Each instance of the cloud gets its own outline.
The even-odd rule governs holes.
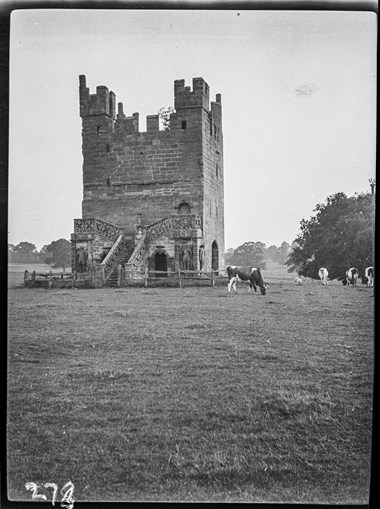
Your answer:
[[[297,95],[301,97],[309,97],[313,94],[318,90],[318,88],[315,84],[311,83],[307,84],[305,84],[295,89],[296,96]]]

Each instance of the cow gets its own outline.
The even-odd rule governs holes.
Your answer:
[[[321,269],[320,267],[318,274],[322,284],[328,285],[328,271],[327,269],[322,267]]]
[[[232,287],[237,294],[236,285],[238,281],[241,281],[249,283],[249,287],[248,292],[253,288],[257,293],[257,286],[259,286],[261,294],[265,296],[267,286],[264,282],[261,273],[260,268],[249,267],[239,266],[228,266],[226,270],[229,279],[228,286],[228,293],[230,293]]]
[[[352,267],[346,271],[346,282],[347,286],[353,285],[354,287],[357,283],[357,281],[359,273],[358,269],[356,267]]]
[[[367,281],[367,287],[373,287],[374,283],[374,270],[372,266],[365,268],[365,277]]]

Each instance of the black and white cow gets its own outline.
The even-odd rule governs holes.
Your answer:
[[[359,273],[358,269],[356,267],[352,267],[346,271],[346,278],[347,286],[353,285],[354,287],[357,283],[357,281]]]
[[[226,270],[229,279],[228,288],[228,293],[230,293],[232,287],[237,294],[236,285],[238,281],[241,281],[249,283],[249,287],[248,292],[253,288],[256,292],[259,285],[261,294],[265,296],[267,286],[264,282],[261,273],[260,268],[249,267],[239,266],[228,266]]]
[[[318,274],[320,278],[322,284],[328,285],[328,271],[327,269],[322,267],[321,269],[320,267]]]
[[[367,281],[367,287],[372,287],[374,284],[374,269],[372,266],[365,268],[365,277]]]

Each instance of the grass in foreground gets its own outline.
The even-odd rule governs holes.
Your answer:
[[[8,386],[8,467],[10,499],[31,499],[24,486],[26,482],[65,484],[69,479],[74,483],[76,500],[148,500],[347,503],[367,503],[369,490],[373,354],[373,325],[372,290],[334,285],[325,287],[311,281],[299,288],[288,278],[268,277],[271,286],[266,296],[247,294],[244,286],[236,296],[226,296],[226,288],[55,290],[12,288],[9,293]]]

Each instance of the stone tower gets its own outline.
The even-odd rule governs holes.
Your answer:
[[[98,86],[92,95],[86,85],[86,78],[82,74],[79,78],[80,114],[82,120],[83,186],[82,218],[74,221],[75,232],[72,236],[73,259],[80,247],[85,247],[89,254],[90,263],[104,263],[100,258],[115,249],[114,243],[119,239],[118,257],[135,269],[147,267],[151,270],[176,270],[180,267],[192,270],[218,270],[224,267],[224,191],[222,113],[220,93],[210,105],[209,85],[201,78],[194,78],[192,90],[182,79],[174,81],[174,112],[170,116],[170,129],[160,130],[158,115],[148,115],[146,120],[147,132],[139,132],[139,114],[125,115],[122,103],[118,103],[116,113],[116,95],[105,86]],[[113,266],[117,257],[113,256]]]

